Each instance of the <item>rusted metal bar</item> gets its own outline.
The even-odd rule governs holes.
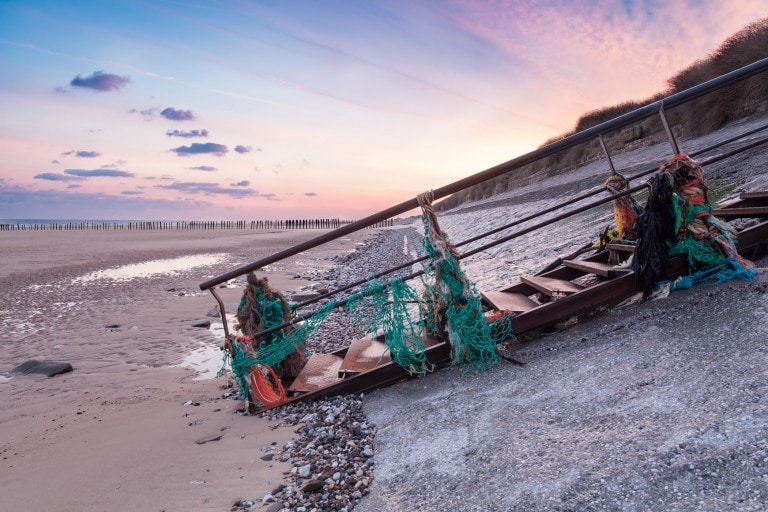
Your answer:
[[[213,287],[212,289],[211,287],[210,292],[213,296],[217,302],[219,306],[220,315],[222,320],[225,337],[227,339],[229,339],[229,334],[228,323],[226,317],[226,313],[224,305],[222,300]]]
[[[609,152],[606,145],[602,134],[598,134],[599,141],[602,149],[608,161],[609,166],[613,175],[618,174],[615,168]]]
[[[455,182],[432,191],[434,200],[440,199],[566,149],[589,140],[602,133],[623,127],[656,114],[662,105],[670,108],[750,77],[768,69],[768,57],[693,87],[644,106],[593,127],[569,136],[533,151]],[[200,289],[205,290],[239,276],[341,237],[416,208],[418,204],[417,198],[413,198],[404,202],[298,245],[211,279],[200,284]]]
[[[659,114],[664,128],[671,146],[672,146],[674,156],[675,155],[680,154],[680,150],[671,128],[667,120],[664,110],[662,102],[659,108]]]

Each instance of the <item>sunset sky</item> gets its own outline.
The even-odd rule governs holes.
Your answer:
[[[768,13],[768,0],[609,1],[595,0],[511,1],[413,0],[123,1],[0,0],[0,218],[113,219],[274,219],[316,217],[359,218],[533,150],[549,138],[572,129],[581,113],[625,101],[643,99],[666,89],[666,79],[718,47],[731,34]]]

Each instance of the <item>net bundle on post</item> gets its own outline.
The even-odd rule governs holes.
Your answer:
[[[432,205],[432,193],[427,193],[417,196],[423,212],[422,218],[424,226],[424,247],[431,259],[433,284],[425,284],[429,307],[432,311],[432,325],[444,329],[452,348],[452,364],[468,364],[481,369],[488,368],[499,360],[495,346],[506,339],[514,337],[511,317],[504,315],[497,319],[493,326],[486,320],[479,294],[460,268],[457,252],[441,230]]]
[[[633,262],[633,267],[645,284],[646,298],[665,274],[664,266],[670,257],[681,255],[687,259],[689,274],[672,283],[671,289],[687,288],[697,282],[708,281],[721,282],[732,278],[752,279],[757,272],[752,262],[741,257],[737,251],[736,232],[725,222],[712,214],[713,208],[709,202],[702,167],[695,161],[685,154],[677,154],[649,180],[651,191],[647,204],[635,224],[638,235],[638,245]]]

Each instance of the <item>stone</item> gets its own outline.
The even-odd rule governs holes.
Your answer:
[[[221,440],[223,436],[220,434],[218,435],[214,435],[204,438],[200,439],[196,441],[196,444],[200,445],[205,444],[207,443]]]
[[[309,480],[302,488],[302,492],[314,492],[320,490],[325,484],[325,482],[318,480]]]
[[[11,370],[11,375],[21,375],[40,374],[49,377],[73,371],[73,367],[70,363],[58,362],[50,362],[35,360],[28,360]]]

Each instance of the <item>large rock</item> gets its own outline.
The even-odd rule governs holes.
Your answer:
[[[11,375],[17,375],[40,374],[50,377],[67,372],[73,371],[73,367],[70,363],[58,362],[52,362],[33,360],[28,360],[15,368],[11,371]]]

